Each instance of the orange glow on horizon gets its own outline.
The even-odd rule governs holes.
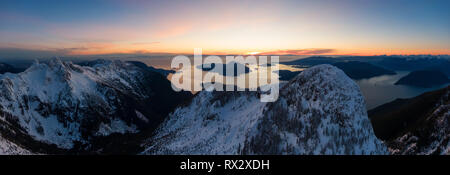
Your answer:
[[[334,50],[330,52],[322,53],[316,53],[300,52],[297,54],[290,54],[286,50],[260,51],[233,50],[229,51],[223,51],[211,50],[203,49],[203,55],[281,55],[279,56],[288,55],[334,55],[357,56],[364,56],[387,55],[450,55],[450,50],[442,49],[418,49],[414,50],[410,49],[388,49],[390,50],[382,49],[373,49],[357,50],[359,49],[351,50]],[[124,48],[119,48],[113,48],[98,50],[76,50],[68,53],[67,55],[96,55],[119,54],[131,54],[154,55],[193,55],[193,51],[185,50],[158,50],[146,49]]]
[[[121,2],[83,3],[74,7],[66,2],[55,2],[54,6],[62,8],[46,8],[36,1],[36,7],[13,1],[5,2],[9,8],[0,10],[0,55],[3,48],[5,57],[19,57],[26,51],[30,51],[29,57],[73,55],[143,54],[172,55],[177,54],[192,55],[194,48],[202,48],[204,55],[381,55],[450,55],[448,15],[448,2],[428,2],[412,3],[407,6],[402,2],[387,3],[375,1],[332,2],[310,1],[281,1],[255,2],[254,1],[201,1],[189,2],[141,1],[137,3]]]

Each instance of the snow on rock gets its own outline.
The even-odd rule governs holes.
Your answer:
[[[0,135],[0,155],[25,155],[32,154],[31,152],[21,147],[14,143],[13,143],[8,140],[4,138]]]
[[[137,110],[135,110],[136,116],[140,119],[146,123],[150,122],[149,121],[147,118],[147,117]]]
[[[368,119],[364,100],[356,83],[346,76],[344,72],[333,66],[329,65],[320,65],[311,68],[303,72],[282,88],[280,92],[280,97],[277,102],[268,104],[255,135],[249,138],[244,151],[245,153],[254,154],[386,154],[386,148],[375,136],[369,119]]]
[[[260,92],[212,92],[202,91],[195,97],[189,105],[177,109],[157,130],[156,135],[145,143],[146,149],[142,154],[387,154],[387,149],[375,136],[366,112],[364,101],[358,86],[339,69],[330,65],[319,65],[306,70],[281,88],[279,100],[273,103],[262,103],[259,99]]]
[[[265,104],[260,102],[255,93],[247,92],[213,92],[201,91],[193,100],[188,107],[180,108],[170,115],[168,120],[159,127],[158,134],[152,140],[151,144],[146,153],[161,154],[236,154],[242,147],[248,133],[255,126],[262,114],[262,110]]]
[[[132,98],[136,101],[147,98],[149,94],[146,87],[142,85],[143,73],[138,68],[131,64],[118,61],[103,61],[95,63],[92,67],[75,65],[70,62],[63,62],[57,58],[48,62],[42,63],[36,62],[24,72],[16,74],[7,73],[0,76],[0,120],[19,127],[17,131],[26,133],[36,140],[51,144],[56,144],[59,148],[71,149],[74,141],[84,142],[97,131],[105,135],[112,133],[138,132],[138,129],[133,124],[133,115],[128,116],[124,110],[125,99]]]
[[[112,120],[109,124],[101,123],[97,132],[95,135],[100,136],[107,136],[113,133],[137,133],[138,131],[136,125],[128,126],[124,121],[115,119],[116,120]]]

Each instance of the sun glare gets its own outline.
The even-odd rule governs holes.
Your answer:
[[[247,52],[247,55],[255,55],[260,53],[262,52]]]

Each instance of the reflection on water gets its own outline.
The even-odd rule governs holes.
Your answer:
[[[446,85],[439,86],[430,88],[424,88],[402,85],[394,85],[395,82],[409,73],[410,72],[400,71],[395,75],[385,75],[356,81],[359,86],[364,97],[366,102],[366,106],[368,110],[372,109],[378,106],[394,100],[398,98],[409,98],[414,97],[423,93],[426,92],[442,88],[446,86]]]
[[[289,65],[279,64],[279,70],[288,70],[292,72],[301,71],[302,71],[306,68],[300,68]]]

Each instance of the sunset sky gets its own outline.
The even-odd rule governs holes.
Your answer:
[[[450,54],[450,0],[444,0],[380,0],[372,1],[366,0],[272,1],[176,1],[104,0],[74,0],[70,1],[58,0],[0,0],[0,52],[12,56],[28,53],[37,55],[85,55],[108,54],[192,54],[194,48],[202,48],[205,54],[233,54],[312,55],[316,54],[331,55],[429,54]]]

